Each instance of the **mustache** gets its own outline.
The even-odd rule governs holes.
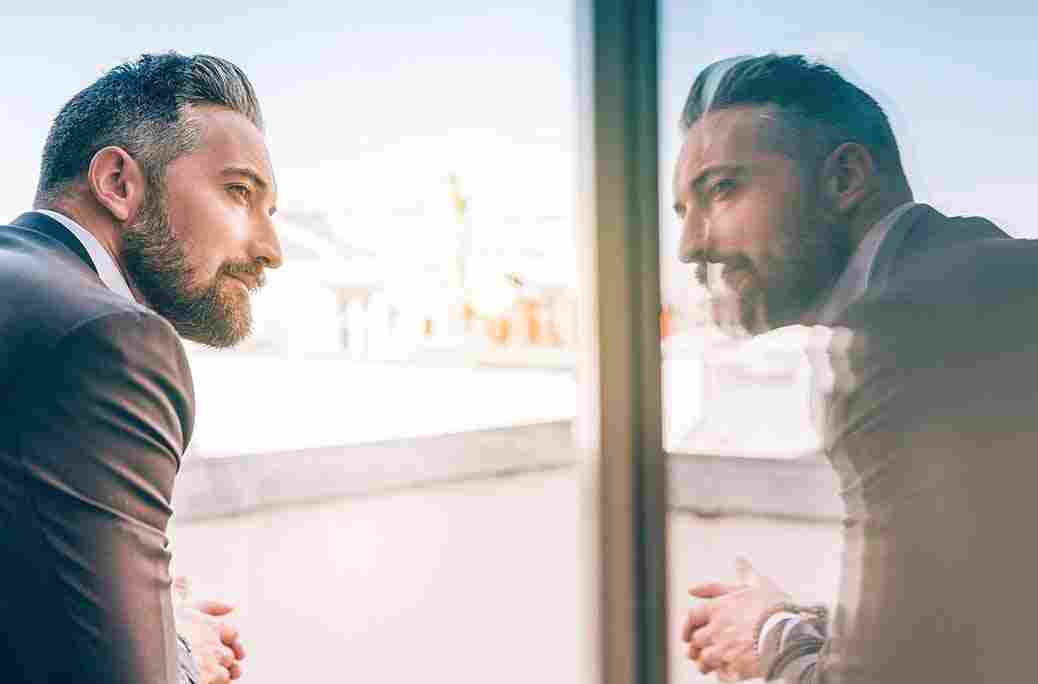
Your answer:
[[[712,282],[716,282],[720,277],[722,271],[727,272],[739,270],[753,271],[753,263],[745,256],[738,255],[729,257],[710,257],[696,260],[694,270],[694,278],[698,284],[709,289]]]
[[[245,275],[250,276],[256,281],[257,289],[263,287],[266,282],[266,276],[263,265],[257,262],[226,262],[220,269],[220,274],[224,276],[234,276]]]

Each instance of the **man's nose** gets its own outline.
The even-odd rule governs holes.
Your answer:
[[[694,263],[706,260],[706,256],[709,252],[709,229],[702,217],[690,209],[685,215],[682,222],[682,231],[679,245],[678,258],[683,263]]]
[[[252,245],[251,256],[253,260],[262,264],[266,268],[276,269],[282,265],[283,261],[280,241],[277,235],[276,225],[272,217],[265,216],[260,219]]]

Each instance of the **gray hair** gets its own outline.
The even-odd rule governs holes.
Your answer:
[[[197,125],[185,112],[190,105],[208,104],[225,107],[241,114],[262,130],[263,122],[259,104],[253,87],[241,69],[229,61],[209,55],[184,56],[174,52],[161,54],[145,54],[135,61],[119,65],[73,97],[59,112],[47,137],[42,156],[40,176],[35,201],[36,206],[46,206],[66,192],[69,186],[86,172],[96,152],[108,146],[119,146],[140,163],[149,184],[158,188],[168,163],[197,147],[200,135]]]
[[[881,170],[896,176],[904,176],[899,149],[887,116],[875,99],[827,65],[811,62],[801,55],[782,56],[772,54],[757,57],[741,56],[716,62],[703,70],[693,84],[682,112],[680,126],[685,133],[708,112],[739,106],[771,106],[774,110],[774,117],[781,126],[772,135],[774,145],[795,159],[808,160],[822,158],[843,142],[856,142],[868,148]]]

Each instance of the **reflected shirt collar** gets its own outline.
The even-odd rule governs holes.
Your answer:
[[[75,236],[87,251],[96,269],[101,280],[109,289],[131,301],[136,301],[126,281],[111,255],[92,234],[70,218],[60,213],[51,210],[37,209],[33,212],[45,215],[61,224]]]
[[[818,320],[823,322],[832,320],[855,300],[864,294],[870,284],[877,255],[881,246],[893,227],[904,214],[917,205],[914,201],[908,201],[896,207],[869,230],[852,255],[846,268],[818,310]]]

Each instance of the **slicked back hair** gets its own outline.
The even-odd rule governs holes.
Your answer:
[[[736,57],[717,62],[704,69],[695,80],[682,112],[680,127],[685,133],[707,112],[742,106],[770,106],[781,124],[774,143],[788,156],[801,162],[816,163],[841,144],[852,141],[869,149],[879,172],[896,177],[904,177],[899,149],[887,116],[875,99],[845,79],[834,69],[824,64],[811,62],[801,55],[782,56],[772,54],[758,57]]]
[[[226,107],[246,117],[262,130],[262,115],[254,89],[243,71],[227,60],[207,55],[184,56],[174,52],[161,54],[145,54],[135,61],[119,65],[73,97],[59,112],[48,135],[43,151],[40,176],[35,201],[37,208],[46,206],[62,195],[71,183],[86,173],[94,155],[107,146],[119,146],[140,163],[150,187],[160,187],[166,165],[196,147],[200,137],[198,127],[185,111],[188,106],[206,104]]]

